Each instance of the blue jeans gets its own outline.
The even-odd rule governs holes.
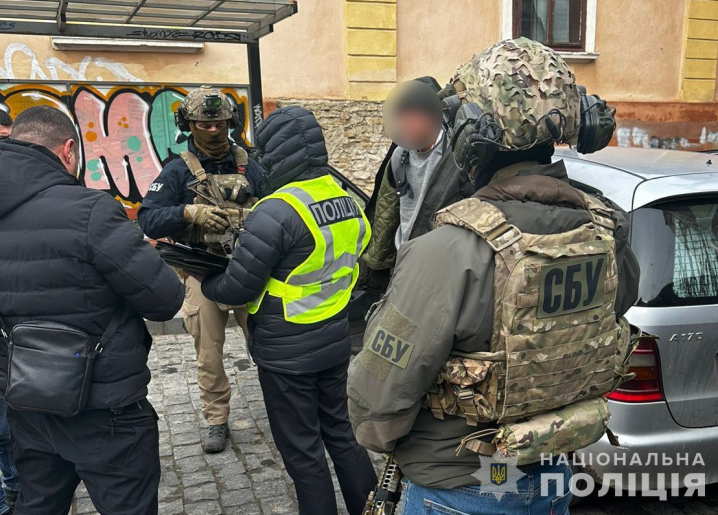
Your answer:
[[[402,497],[403,515],[569,515],[569,505],[572,495],[568,486],[572,476],[569,465],[535,465],[520,468],[525,475],[517,483],[518,493],[505,493],[499,502],[492,493],[482,491],[480,486],[471,486],[452,489],[438,489],[426,488],[412,483],[406,477],[403,481],[403,493]],[[542,474],[562,474],[564,483],[563,496],[557,496],[556,480],[544,477],[543,482],[549,481],[547,497],[541,495]]]
[[[0,399],[0,471],[2,474],[2,486],[5,488],[0,488],[0,515],[4,514],[9,509],[6,502],[5,489],[17,492],[20,490],[19,477],[15,464],[10,429],[7,419],[7,405],[4,400]]]

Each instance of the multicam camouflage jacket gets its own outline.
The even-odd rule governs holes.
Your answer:
[[[447,224],[418,239],[410,241],[400,250],[396,270],[386,294],[371,315],[364,340],[364,348],[349,369],[349,402],[350,418],[360,443],[371,449],[384,452],[394,450],[402,470],[413,482],[430,487],[447,488],[478,484],[472,474],[480,465],[479,454],[463,450],[457,455],[456,450],[471,433],[486,430],[495,436],[500,424],[477,417],[475,427],[467,425],[466,418],[444,413],[444,420],[437,419],[426,404],[426,395],[450,358],[502,351],[491,347],[495,324],[494,304],[495,253],[486,241],[470,230]],[[493,183],[477,192],[477,199],[496,207],[510,224],[525,234],[546,235],[569,233],[594,222],[582,194],[569,185],[563,162],[548,165],[521,163],[498,172]],[[616,273],[612,318],[605,321],[608,333],[637,298],[638,265],[628,246],[628,216],[617,207],[610,212],[615,243],[611,276]],[[505,426],[500,429],[506,449],[515,449],[522,428],[516,426],[510,415],[504,415]],[[606,406],[594,405],[580,413],[584,423],[602,432]],[[522,404],[520,400],[503,406],[487,401],[485,409],[504,412]],[[491,375],[492,371],[473,369],[477,376]],[[561,416],[567,420],[577,415],[566,410]],[[601,338],[618,338],[617,333]],[[595,306],[596,315],[603,308]]]

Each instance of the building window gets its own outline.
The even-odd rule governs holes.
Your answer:
[[[526,37],[543,43],[559,51],[586,52],[587,12],[587,0],[513,0],[513,37]]]

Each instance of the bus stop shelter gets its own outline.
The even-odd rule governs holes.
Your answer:
[[[248,58],[249,91],[252,119],[255,125],[263,118],[263,102],[259,40],[271,33],[275,24],[297,13],[296,0],[0,0],[0,34],[34,35],[154,41],[209,43],[213,42],[245,44]]]

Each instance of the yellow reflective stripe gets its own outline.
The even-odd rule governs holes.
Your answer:
[[[255,314],[258,310],[267,292],[267,288],[265,285],[265,288],[259,296],[258,298],[253,301],[248,302],[246,306],[249,314]]]
[[[300,297],[287,303],[286,310],[290,316],[297,316],[303,313],[319,307],[324,303],[328,301],[335,295],[348,289],[352,282],[351,275],[344,275],[332,283],[325,285],[320,285],[320,289],[315,293],[311,293]]]
[[[352,291],[358,279],[358,264],[352,276],[352,282],[346,290],[342,292],[341,298],[336,300],[330,308],[312,314],[311,312],[302,316],[301,321],[291,320],[287,317],[286,302],[284,305],[284,313],[285,319],[296,323],[305,324],[309,324],[319,322],[325,320],[334,316],[343,310],[347,305],[351,297]]]
[[[281,190],[281,198],[288,202],[298,213],[311,233],[315,242],[315,249],[307,258],[307,259],[292,271],[287,279],[287,283],[296,275],[300,275],[302,270],[309,267],[312,271],[317,270],[321,270],[326,262],[326,253],[330,249],[333,254],[333,240],[330,234],[326,235],[318,225],[308,206],[315,202],[323,200],[323,198],[316,198],[300,186],[295,183],[295,185],[289,185]],[[332,244],[332,248],[328,249],[329,245],[328,242]],[[306,182],[312,182],[316,180]]]
[[[289,302],[303,299],[313,295],[321,291],[321,284],[313,284],[298,286],[288,284],[271,277],[267,285],[267,291],[274,296],[282,298]]]
[[[357,203],[340,188],[329,175],[315,179],[290,184],[265,199],[276,198],[286,201],[299,214],[315,241],[315,249],[304,262],[293,270],[284,282],[270,277],[265,291],[283,300],[284,315],[286,320],[297,323],[312,323],[330,318],[345,308],[351,296],[351,292],[358,277],[358,259],[370,240],[371,230],[365,215],[357,204],[359,218],[348,218],[337,222],[320,225],[312,211],[323,212],[329,221],[334,217],[329,213],[346,214],[346,205],[338,201],[332,203],[330,211],[325,203],[334,199],[348,199],[353,203]],[[249,313],[256,313],[263,299],[264,294],[248,305]],[[323,207],[314,204],[323,203]]]
[[[315,260],[318,249],[324,254],[323,249],[326,245],[323,239],[318,236],[313,226],[317,224],[316,223],[302,202],[290,194],[286,193],[286,190],[296,187],[297,182],[288,185],[271,195],[260,200],[253,208],[254,209],[262,202],[271,198],[279,199],[288,203],[300,216],[312,235],[315,242],[315,250],[307,257],[303,263],[293,270],[287,280],[289,281],[295,272]],[[259,309],[266,293],[272,288],[274,290],[270,293],[274,296],[286,299],[288,287],[292,286],[271,277],[264,291],[260,297],[254,301],[247,304],[248,312],[252,314],[256,313]],[[297,290],[293,290],[294,294],[297,295]]]
[[[357,261],[357,255],[345,252],[331,263],[327,268],[294,275],[288,278],[287,282],[294,284],[299,284],[313,282],[320,282],[326,278],[332,278],[336,273],[341,271],[342,268],[346,268],[350,271],[352,270]]]

